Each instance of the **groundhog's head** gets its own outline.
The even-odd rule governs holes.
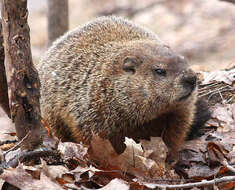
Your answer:
[[[115,89],[121,98],[118,99],[118,103],[128,107],[128,110],[140,110],[140,114],[149,115],[149,117],[156,117],[157,114],[161,114],[179,108],[188,104],[193,105],[196,100],[197,88],[197,78],[195,73],[189,68],[187,63],[183,57],[176,54],[167,46],[163,45],[159,45],[154,42],[144,40],[146,41],[135,41],[124,44],[114,62],[115,67],[113,77],[115,85]]]

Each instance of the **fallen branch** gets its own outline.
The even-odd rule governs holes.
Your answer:
[[[213,185],[224,182],[228,182],[235,181],[235,176],[225,176],[227,177],[218,178],[211,180],[204,180],[200,182],[190,183],[184,184],[170,185],[158,184],[154,184],[152,185],[156,188],[167,189],[173,189],[173,188],[177,189],[184,188],[182,189],[188,188],[199,187],[203,187]]]
[[[19,141],[16,145],[5,152],[3,154],[4,158],[5,156],[5,155],[11,151],[13,151],[17,149],[18,148],[20,148],[20,146],[24,141],[30,134],[32,132],[29,131],[24,138],[21,139],[21,141]]]
[[[234,173],[235,173],[235,168],[234,168],[230,165],[228,163],[225,159],[222,163],[227,169]]]
[[[221,102],[226,103],[230,103],[230,104],[234,103],[235,99],[233,94],[234,88],[232,85],[227,84],[223,82],[215,81],[212,82],[207,84],[199,84],[198,97],[201,98],[206,98],[208,101],[210,106],[214,105],[217,103]]]
[[[11,159],[7,162],[2,162],[4,163],[0,164],[0,173],[5,169],[12,167],[16,167],[17,166],[19,162],[34,161],[38,160],[40,158],[47,158],[51,156],[52,157],[56,158],[58,160],[59,157],[60,159],[60,155],[57,151],[46,148],[42,148],[31,151],[23,151],[15,156],[15,157]]]

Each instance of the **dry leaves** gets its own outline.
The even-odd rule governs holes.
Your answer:
[[[208,84],[212,82],[213,81],[223,82],[227,84],[232,85],[235,80],[235,69],[232,69],[228,71],[220,71],[208,72],[210,73],[206,72],[199,72],[203,75],[203,79],[202,84]]]
[[[167,148],[166,146],[160,137],[152,137],[150,141],[142,140],[140,145],[131,139],[127,138],[125,139],[126,149],[122,154],[118,155],[113,148],[110,142],[101,138],[98,136],[94,136],[91,145],[91,150],[90,154],[91,154],[93,159],[94,159],[104,166],[109,167],[113,167],[125,172],[135,175],[142,175],[154,178],[155,177],[160,177],[164,176],[164,175],[167,170],[165,170],[165,162],[167,154]]]
[[[21,189],[26,190],[32,189],[36,190],[43,189],[79,189],[122,189],[126,190],[131,189],[153,189],[160,186],[158,184],[173,184],[186,183],[186,179],[194,181],[208,180],[224,176],[231,175],[231,170],[235,168],[235,104],[231,101],[218,101],[210,107],[212,112],[212,117],[207,123],[208,132],[201,137],[191,141],[186,142],[181,149],[178,162],[173,170],[166,167],[165,162],[168,149],[160,137],[152,137],[150,141],[142,140],[138,143],[128,138],[125,139],[126,149],[122,154],[118,155],[108,140],[95,135],[93,137],[90,146],[68,142],[59,143],[57,149],[61,156],[56,164],[50,165],[42,159],[39,165],[26,165],[22,163],[16,168],[12,168],[4,169],[0,175],[1,183],[5,189],[7,182]],[[231,72],[226,72],[228,71],[214,74],[204,74],[203,88],[204,92],[208,91],[205,80],[210,84],[220,81],[220,84],[230,85],[229,89],[234,88],[234,81]],[[1,160],[9,161],[20,153],[20,149],[6,153],[2,145],[0,154]],[[235,185],[234,181],[220,183],[216,188],[218,189],[233,189]],[[223,93],[221,100],[225,97]]]
[[[235,104],[217,104],[211,109],[213,109],[212,116],[211,120],[208,123],[208,125],[217,127],[217,131],[220,132],[225,132],[234,131],[235,129],[235,119],[234,121],[235,115]]]
[[[14,126],[10,119],[8,118],[1,108],[0,106],[0,129],[1,127],[0,134],[0,146],[4,146],[3,142],[6,141],[12,141],[16,140],[16,134]],[[1,148],[2,150],[2,147]]]
[[[20,164],[17,168],[13,168],[6,170],[5,169],[2,175],[1,173],[1,179],[2,179],[15,186],[23,190],[34,190],[44,189],[57,190],[61,190],[63,189],[59,184],[52,182],[53,181],[42,172],[40,174],[40,179],[38,179],[32,178],[34,177],[25,171],[27,170],[24,169],[22,164]]]

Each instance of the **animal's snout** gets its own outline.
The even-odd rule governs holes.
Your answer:
[[[197,78],[196,74],[190,72],[189,74],[185,74],[182,79],[182,83],[184,88],[191,89],[192,92],[196,87],[197,82]]]

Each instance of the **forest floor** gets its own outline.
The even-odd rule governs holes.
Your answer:
[[[181,150],[178,167],[173,171],[166,168],[160,154],[155,145],[162,142],[153,138],[151,143],[142,142],[147,151],[140,149],[140,145],[131,144],[127,152],[121,155],[116,155],[107,141],[94,137],[93,150],[93,156],[99,160],[104,160],[109,167],[103,168],[87,161],[87,148],[73,143],[60,143],[58,150],[61,154],[64,165],[49,166],[41,159],[41,165],[29,167],[22,165],[15,169],[4,171],[4,180],[10,182],[18,187],[22,187],[21,180],[25,181],[25,187],[30,189],[30,185],[43,185],[51,185],[54,189],[79,189],[80,185],[87,187],[107,189],[130,189],[155,189],[157,182],[156,177],[161,177],[161,183],[166,183],[163,179],[174,179],[173,183],[197,182],[203,180],[209,180],[230,175],[234,176],[234,172],[228,167],[235,167],[235,98],[234,94],[235,82],[235,4],[214,0],[209,1],[201,0],[194,1],[186,0],[169,1],[153,0],[144,1],[140,0],[85,0],[69,0],[69,13],[70,29],[74,28],[97,16],[114,14],[126,17],[149,28],[158,34],[161,39],[170,45],[173,49],[186,57],[195,71],[210,71],[208,72],[200,72],[199,76],[201,81],[199,96],[205,96],[210,102],[212,117],[207,124],[207,130],[201,138],[186,142]],[[47,14],[46,0],[37,1],[29,0],[29,24],[31,31],[31,44],[34,63],[38,64],[41,57],[47,48]],[[14,126],[0,108],[0,121],[1,127],[0,142],[16,140]],[[220,189],[235,189],[235,182],[228,182],[217,187]],[[116,164],[122,172],[118,172],[110,166]],[[4,152],[6,147],[1,146],[0,153]],[[135,146],[136,155],[130,154]],[[165,155],[166,148],[162,145],[163,153]],[[5,183],[0,180],[0,187]],[[229,68],[229,71],[218,71]],[[9,152],[6,156],[12,157]],[[128,176],[127,172],[133,176]],[[95,146],[98,144],[103,146]]]

